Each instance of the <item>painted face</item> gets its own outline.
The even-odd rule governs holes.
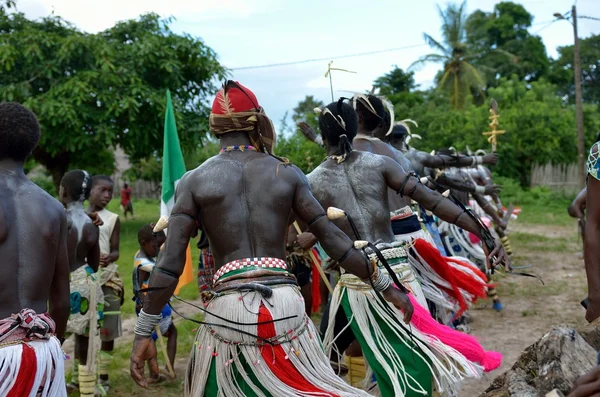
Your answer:
[[[102,208],[106,207],[112,199],[113,195],[113,184],[106,180],[99,180],[94,184],[90,194],[90,202],[94,205],[96,205]]]

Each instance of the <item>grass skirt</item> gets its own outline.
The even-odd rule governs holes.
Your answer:
[[[334,373],[325,354],[317,332],[312,322],[305,314],[304,302],[297,287],[288,285],[272,287],[273,295],[266,299],[257,292],[235,292],[218,295],[208,304],[207,311],[239,323],[264,323],[257,325],[247,325],[233,324],[208,313],[205,317],[205,322],[212,325],[201,325],[198,331],[189,364],[185,385],[185,396],[223,396],[232,397],[255,396],[369,396],[364,392],[348,385]],[[285,320],[265,323],[290,316]],[[228,328],[213,325],[224,325]]]
[[[402,322],[403,314],[392,305],[377,298],[371,288],[353,275],[344,274],[335,289],[331,303],[329,326],[324,338],[327,355],[331,353],[332,343],[334,339],[335,314],[341,307],[348,318],[350,326],[362,349],[368,365],[366,383],[370,380],[372,372],[376,376],[378,388],[377,392],[384,396],[413,396],[432,395],[433,387],[440,392],[456,392],[459,382],[466,377],[480,377],[482,368],[468,360],[456,350],[442,343],[436,338],[420,332],[416,328]],[[391,318],[390,313],[384,305],[391,309],[401,324]]]

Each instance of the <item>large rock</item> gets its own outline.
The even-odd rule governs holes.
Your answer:
[[[480,397],[534,397],[543,396],[555,389],[565,394],[569,393],[575,381],[579,376],[593,368],[596,364],[596,351],[575,329],[564,327],[557,327],[530,346],[523,352],[511,369],[494,380],[490,386]]]

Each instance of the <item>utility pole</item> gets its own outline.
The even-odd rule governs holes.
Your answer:
[[[580,50],[577,26],[577,21],[576,6],[574,5],[571,13],[573,29],[574,29],[574,64],[576,111],[577,139],[578,157],[579,187],[582,188],[585,186],[586,177],[585,166],[585,137],[584,130],[583,109],[582,100],[581,77]]]

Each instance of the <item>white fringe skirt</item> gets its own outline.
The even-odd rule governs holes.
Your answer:
[[[267,299],[257,292],[235,292],[218,295],[209,303],[203,325],[199,328],[189,363],[185,384],[185,395],[197,397],[204,396],[222,396],[233,397],[256,396],[369,396],[365,392],[350,386],[334,373],[325,354],[318,334],[312,322],[305,314],[304,303],[298,287],[289,285],[271,286],[273,295]]]

